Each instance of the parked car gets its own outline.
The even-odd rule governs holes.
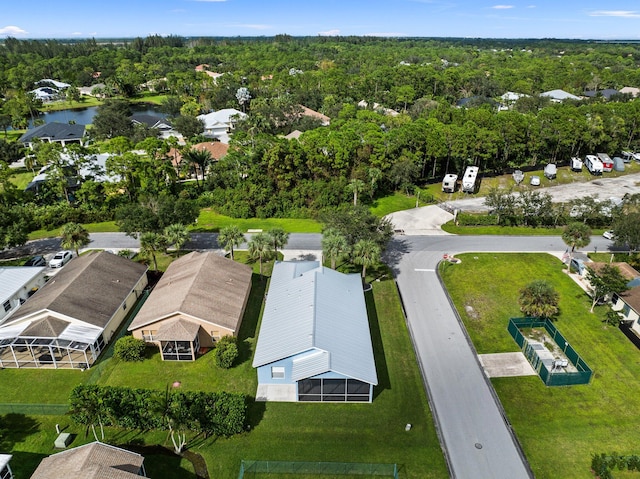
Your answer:
[[[24,263],[24,266],[42,267],[47,265],[45,258],[41,255],[36,255],[31,258]]]
[[[554,163],[550,163],[545,166],[544,171],[544,176],[551,180],[555,179],[557,175],[557,167]]]
[[[535,186],[540,186],[541,182],[541,180],[539,176],[535,176],[535,175],[531,177],[530,181],[530,185]]]
[[[612,240],[615,238],[614,233],[612,230],[608,230],[603,233],[603,237],[607,239]]]
[[[67,250],[63,250],[56,253],[53,257],[49,262],[49,268],[55,268],[62,267],[72,259],[73,255],[72,251]]]

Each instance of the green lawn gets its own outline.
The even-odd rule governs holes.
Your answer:
[[[266,231],[272,228],[279,227],[290,233],[319,233],[322,228],[322,224],[315,220],[309,219],[271,218],[266,219],[254,218],[246,219],[234,218],[218,214],[210,208],[205,208],[200,211],[197,224],[192,227],[192,231],[203,232],[211,231],[216,232],[225,227],[235,225],[239,227],[242,231],[246,231],[250,229],[261,229]]]
[[[560,294],[560,314],[555,325],[594,371],[591,385],[547,388],[538,377],[492,379],[493,383],[537,478],[593,478],[590,469],[591,454],[615,451],[624,454],[638,454],[637,430],[639,425],[636,412],[640,406],[640,371],[639,350],[616,328],[607,326],[601,321],[607,308],[598,307],[595,314],[589,313],[590,299],[562,270],[561,261],[549,255],[539,254],[466,254],[458,256],[463,262],[458,265],[446,264],[442,271],[444,281],[478,352],[483,353],[517,351],[518,347],[506,330],[509,317],[521,316],[517,301],[519,290],[531,280],[541,278],[549,280]]]
[[[373,292],[366,295],[379,382],[373,404],[328,404],[250,403],[248,418],[250,431],[228,439],[190,438],[190,449],[203,455],[206,459],[211,477],[236,479],[241,459],[299,461],[398,463],[401,478],[442,478],[448,475],[431,416],[394,282],[386,280],[373,283]],[[180,380],[182,389],[241,392],[253,398],[257,387],[256,374],[251,362],[267,281],[254,274],[252,292],[239,334],[240,356],[238,363],[228,371],[215,366],[212,353],[207,354],[194,363],[182,364],[160,361],[156,352],[142,363],[123,363],[105,355],[100,364],[87,372],[10,370],[0,370],[0,398],[9,393],[13,402],[45,402],[44,396],[50,395],[49,402],[65,402],[71,388],[83,380],[103,384],[164,389],[167,384]],[[20,417],[9,434],[10,450],[21,462],[19,478],[28,476],[42,457],[53,452],[51,446],[55,436],[55,423],[69,427],[68,432],[78,434],[74,446],[91,441],[93,436],[85,437],[83,428],[72,424],[68,417],[44,416]],[[106,440],[111,443],[170,444],[165,432],[144,432],[106,429]],[[193,477],[188,474],[170,476],[168,472],[150,477]],[[236,259],[247,262],[246,252],[238,252]],[[265,275],[269,275],[273,262],[264,265]],[[411,431],[404,431],[407,423],[413,424]],[[27,388],[19,386],[26,383],[34,385]],[[172,466],[182,471],[184,465]],[[259,264],[252,263],[255,273]]]
[[[561,236],[563,228],[541,228],[521,227],[499,226],[456,226],[454,222],[450,221],[442,226],[442,230],[452,234],[461,235],[496,235],[519,236],[540,236],[544,235],[555,236]]]

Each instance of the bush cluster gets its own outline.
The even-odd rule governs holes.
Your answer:
[[[119,359],[129,362],[134,361],[141,361],[145,358],[146,344],[144,340],[135,338],[132,336],[128,335],[117,340],[114,346],[114,356]]]
[[[238,356],[237,338],[233,336],[224,336],[219,340],[217,341],[215,351],[214,350],[216,364],[223,369],[229,369]]]
[[[247,406],[245,395],[225,392],[211,393],[196,391],[163,391],[91,385],[78,385],[72,392],[70,397],[71,417],[76,423],[88,426],[98,424],[138,430],[168,429],[170,424],[174,428],[184,428],[194,432],[226,437],[243,432],[245,423]]]
[[[592,459],[591,468],[595,475],[600,479],[613,479],[612,470],[616,469],[621,471],[625,470],[630,471],[640,471],[640,456],[636,455],[621,455],[617,453],[606,454],[605,452],[600,454],[593,454]]]

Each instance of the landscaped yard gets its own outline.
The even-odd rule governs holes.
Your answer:
[[[561,262],[552,256],[543,254],[459,254],[462,263],[457,265],[447,264],[443,271],[443,278],[478,353],[517,351],[518,347],[506,330],[509,318],[522,316],[517,302],[519,290],[533,279],[548,279],[560,294],[560,314],[555,324],[595,373],[590,385],[547,388],[538,377],[492,379],[493,384],[538,479],[593,478],[590,470],[591,454],[616,451],[622,454],[638,454],[638,421],[636,412],[640,407],[640,351],[616,328],[603,324],[605,307],[596,308],[596,314],[589,313],[590,299],[563,271]]]
[[[206,459],[211,477],[236,479],[242,459],[259,460],[398,463],[401,478],[442,478],[448,475],[393,280],[373,282],[373,293],[367,293],[367,305],[370,315],[379,384],[372,404],[250,403],[248,414],[249,431],[231,438],[190,438],[189,448]],[[241,355],[237,365],[227,371],[216,367],[210,352],[194,363],[161,362],[155,352],[143,363],[122,363],[106,355],[100,364],[85,372],[68,371],[0,370],[0,398],[10,394],[11,402],[39,402],[64,403],[71,389],[80,382],[162,389],[179,380],[181,389],[240,392],[253,399],[257,385],[257,378],[251,364],[262,303],[268,282],[255,274],[251,296],[239,335]],[[43,456],[52,454],[56,423],[77,435],[74,446],[93,441],[92,432],[85,438],[85,428],[72,423],[69,417],[15,415],[4,450],[11,450],[20,466],[16,470],[16,478],[28,477]],[[147,432],[106,429],[106,441],[115,444],[170,444],[166,431]],[[184,472],[191,466],[174,464],[153,469],[150,463],[157,457],[149,457],[146,461],[150,477],[194,477]],[[246,252],[238,252],[236,259],[247,261]],[[270,261],[265,267],[265,273],[270,275]],[[413,424],[410,431],[404,431],[407,423]],[[8,416],[1,416],[0,421],[6,421]],[[255,273],[259,264],[253,263]],[[26,389],[21,384],[33,385]]]

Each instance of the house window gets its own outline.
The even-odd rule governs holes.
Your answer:
[[[5,312],[7,312],[11,309],[11,305],[10,300],[7,300],[7,301],[3,303],[3,307]]]
[[[211,332],[211,337],[214,342],[220,339],[220,333],[218,330],[214,330],[212,331]]]
[[[275,366],[271,368],[271,375],[272,379],[284,379],[285,377],[285,368],[283,367],[275,367]]]

